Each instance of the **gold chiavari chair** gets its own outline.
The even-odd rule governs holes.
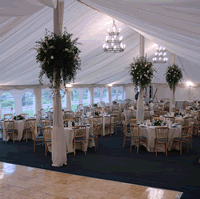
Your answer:
[[[153,117],[153,120],[163,120],[164,122],[165,118],[161,117]]]
[[[44,127],[46,127],[50,125],[50,121],[49,120],[46,120],[42,121],[43,128]]]
[[[15,126],[14,121],[4,121],[5,131],[6,135],[6,139],[5,142],[7,142],[7,137],[9,134],[13,134],[13,144],[14,142],[15,138],[14,140],[15,136],[16,134],[17,136],[18,132],[15,128]]]
[[[77,111],[75,115],[77,117],[81,117],[82,116],[82,112],[81,111]]]
[[[110,115],[110,137],[112,133],[113,130],[113,134],[114,132],[116,136],[117,134],[116,128],[117,120],[117,115]]]
[[[44,141],[45,145],[45,156],[47,156],[48,149],[49,148],[47,147],[52,145],[52,137],[51,139],[52,132],[52,128],[43,128]]]
[[[185,126],[181,128],[181,136],[179,137],[175,137],[173,140],[172,145],[176,142],[180,143],[179,144],[180,155],[182,155],[182,147],[183,143],[187,143],[187,153],[188,153],[190,146],[190,145],[192,141],[192,126]]]
[[[34,143],[34,152],[35,154],[35,150],[36,142],[42,142],[43,144],[44,140],[44,137],[42,136],[36,136],[35,133],[35,126],[32,126],[31,124],[32,139],[33,137]]]
[[[137,119],[133,119],[133,118],[129,120],[129,124],[132,125],[136,125],[137,123]]]
[[[180,125],[183,125],[183,120],[181,119],[176,118],[175,120],[175,124],[176,123]]]
[[[114,110],[113,113],[113,115],[117,115],[117,120],[116,127],[119,126],[121,127],[121,132],[122,130],[122,123],[121,116],[123,115],[121,115],[119,110]]]
[[[200,134],[200,117],[198,117],[197,120],[197,128],[196,126],[197,130],[197,134],[199,138]]]
[[[99,131],[101,131],[101,137],[103,137],[103,117],[101,116],[94,116],[93,118],[97,123],[97,124],[99,127]]]
[[[26,136],[26,143],[28,140],[28,133],[31,134],[31,138],[32,136],[31,125],[35,127],[36,121],[36,119],[29,119],[25,121],[25,127],[23,132],[23,136]]]
[[[81,117],[76,116],[72,119],[74,119],[74,122],[79,123],[81,119]]]
[[[156,135],[154,142],[154,153],[156,148],[156,157],[157,155],[157,146],[158,144],[162,144],[165,145],[165,152],[167,157],[168,142],[169,128],[167,127],[156,127],[155,130],[155,137]]]
[[[131,138],[131,133],[128,133],[127,130],[127,123],[125,120],[123,123],[123,127],[124,137],[123,148],[124,148],[126,140],[128,139],[126,138]]]
[[[86,140],[86,126],[82,125],[77,126],[73,127],[74,137],[74,156],[76,153],[76,143],[80,143],[81,144],[81,148],[84,144],[85,156],[86,154],[86,150],[85,146]]]
[[[193,116],[187,116],[183,118],[183,125],[185,126],[189,126],[191,121],[192,123],[194,119]]]
[[[146,143],[144,144],[146,144],[146,148],[148,148],[148,141],[146,137],[142,136],[140,136],[140,130],[139,125],[130,125],[131,140],[130,153],[132,150],[132,145],[134,142],[136,147],[137,145],[137,155],[138,153],[140,144]]]
[[[109,106],[106,106],[105,111],[107,114],[111,111],[110,110]]]
[[[99,127],[100,129],[99,125],[97,125],[96,121],[93,121],[94,126],[93,127],[94,132],[93,133],[92,135],[89,135],[89,141],[93,141],[94,139],[95,145],[95,151],[98,150],[98,137]]]
[[[13,119],[13,115],[11,114],[4,114],[4,118],[7,119]]]

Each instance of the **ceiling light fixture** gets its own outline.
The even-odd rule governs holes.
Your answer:
[[[157,46],[156,48],[155,57],[153,58],[153,62],[156,63],[166,63],[168,60],[169,59],[165,56],[167,55],[166,48],[161,46]]]
[[[121,42],[123,37],[118,38],[121,30],[121,28],[117,29],[116,24],[115,26],[115,22],[113,19],[113,25],[112,29],[108,28],[108,32],[109,36],[106,36],[106,42],[103,46],[104,51],[110,53],[116,53],[123,52],[126,46],[126,45]]]

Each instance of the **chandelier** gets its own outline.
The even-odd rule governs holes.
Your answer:
[[[111,31],[109,27],[108,30],[108,32],[109,36],[106,36],[106,42],[103,46],[104,51],[110,53],[114,53],[123,52],[126,46],[126,45],[121,43],[123,36],[119,36],[121,29],[120,27],[118,30],[115,24],[115,22],[113,19],[113,26]]]
[[[161,46],[157,46],[156,48],[155,57],[153,58],[153,62],[156,63],[165,63],[169,60],[167,59],[169,58],[165,57],[167,55],[166,50],[166,48]]]

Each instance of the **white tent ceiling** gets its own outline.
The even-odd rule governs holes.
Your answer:
[[[170,52],[168,52],[169,61],[165,64],[154,64],[154,67],[157,71],[152,83],[165,83],[164,75],[167,67],[171,62],[171,52],[176,54],[175,62],[184,70],[184,80],[191,80],[196,83],[200,83],[199,72],[200,74],[200,37],[200,5],[198,0],[192,0],[189,4],[184,0],[166,1],[157,0],[155,1],[139,1],[111,0],[107,1],[95,0],[82,0],[83,3],[75,0],[65,0],[64,21],[64,25],[70,33],[74,33],[74,38],[79,37],[79,41],[84,45],[80,45],[81,53],[82,70],[78,72],[75,84],[124,84],[131,83],[131,79],[127,67],[139,53],[139,33],[145,36],[145,52],[150,60],[152,59],[155,52],[155,43],[165,46]],[[0,85],[4,86],[17,85],[32,85],[39,84],[38,76],[39,74],[39,64],[35,62],[36,51],[30,49],[35,47],[35,41],[39,40],[44,37],[46,27],[49,31],[53,31],[53,7],[56,5],[54,0],[49,1],[45,0],[8,0],[6,4],[1,2],[0,17],[1,52],[0,79]],[[125,52],[113,54],[103,52],[102,46],[105,41],[105,37],[107,34],[107,28],[112,26],[111,20],[116,18],[116,26],[122,28],[123,42],[127,45]],[[41,3],[50,4],[46,7]],[[90,8],[82,3],[89,4]],[[92,7],[98,10],[91,9]],[[49,82],[45,81],[46,85]]]

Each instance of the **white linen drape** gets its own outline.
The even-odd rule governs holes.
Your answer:
[[[54,104],[53,109],[54,107],[53,118],[53,128],[52,135],[53,133],[52,142],[52,162],[53,162],[52,166],[57,167],[59,167],[67,164],[66,142],[64,131],[63,118],[62,113],[61,98],[55,91],[54,94]],[[63,14],[64,6],[64,2],[58,2],[57,8],[55,9],[54,10],[54,32],[57,34],[61,34],[62,32]],[[57,91],[59,94],[60,90],[59,87],[57,90]]]
[[[200,17],[199,0],[193,0],[186,4],[184,0],[176,0],[167,2],[162,0],[153,1],[149,0],[143,2],[139,1],[132,1],[112,0],[104,0],[106,1],[98,0],[79,0],[79,1],[96,9],[128,25],[141,34],[147,38],[153,41],[163,45],[172,52],[183,57],[187,57],[187,59],[194,62],[199,63],[199,58],[197,58],[200,51],[200,23],[199,25]],[[179,47],[177,50],[177,45]]]
[[[143,95],[143,89],[140,89],[140,90],[137,103],[137,109],[136,118],[138,123],[140,123],[144,121],[144,110]]]
[[[193,34],[199,36],[199,6],[194,7],[193,1],[184,5],[178,2],[170,12],[167,8],[164,12],[162,7],[155,3],[155,7],[147,12],[144,20],[137,14],[143,11],[141,7],[136,13],[131,9],[131,13],[123,13],[126,17],[121,17],[120,11],[129,7],[128,5],[135,5],[136,1],[123,1],[123,4],[118,3],[118,9],[114,10],[119,15],[118,19],[113,15],[106,15],[95,10],[77,1],[71,0],[66,0],[64,12],[64,24],[69,32],[73,33],[74,38],[79,37],[79,42],[83,44],[80,47],[81,52],[80,57],[82,62],[80,71],[78,71],[76,78],[76,85],[89,84],[124,84],[131,83],[131,79],[128,70],[126,69],[133,60],[132,58],[138,56],[139,40],[139,34],[130,26],[135,28],[138,32],[146,30],[146,35],[142,33],[145,37],[145,53],[147,53],[149,59],[153,58],[155,51],[154,42],[158,44],[165,45],[166,49],[177,54],[174,62],[183,69],[183,80],[190,79],[195,83],[199,83],[200,58],[199,53],[200,44],[199,43],[200,39],[193,39]],[[0,17],[1,27],[0,26],[1,46],[1,52],[0,79],[1,89],[8,90],[13,88],[22,89],[19,85],[35,85],[39,84],[38,76],[39,72],[39,64],[35,62],[36,51],[30,49],[35,47],[35,41],[39,40],[44,37],[46,27],[49,31],[53,31],[52,22],[53,22],[52,13],[52,8],[46,6],[32,15],[20,17]],[[107,34],[107,28],[112,27],[111,21],[113,16],[116,20],[116,25],[122,29],[120,35],[123,35],[123,43],[128,45],[123,53],[105,53],[101,46],[105,41],[105,37]],[[171,63],[171,53],[167,51],[168,62],[164,64],[155,64],[154,67],[157,71],[156,76],[151,83],[166,83],[164,76],[166,69]],[[190,26],[189,28],[183,27],[184,33],[180,33],[178,18],[184,23]],[[183,40],[183,36],[179,37],[175,36],[177,32],[171,29],[172,26],[179,31],[180,36],[186,32],[191,35]],[[146,24],[145,19],[149,20],[149,16],[155,11],[156,21],[151,20],[152,23]],[[169,23],[169,29],[164,32],[163,28],[164,21]],[[171,19],[171,12],[176,14],[175,19]],[[47,77],[44,81],[44,86],[49,83]],[[190,12],[187,6],[193,8],[194,12]],[[126,18],[132,25],[125,22]],[[108,5],[109,10],[112,10],[111,5]],[[172,6],[174,1],[167,5]],[[137,28],[133,25],[139,23]],[[115,5],[120,1],[115,0]],[[175,9],[181,12],[174,12]],[[159,33],[159,37],[154,35]],[[167,47],[163,41],[167,42]],[[129,8],[133,8],[138,8],[133,6]],[[163,16],[164,20],[160,21]],[[101,3],[108,2],[106,0]],[[156,1],[161,3],[161,0]],[[198,28],[195,34],[196,27]],[[97,0],[95,2],[100,2]]]

